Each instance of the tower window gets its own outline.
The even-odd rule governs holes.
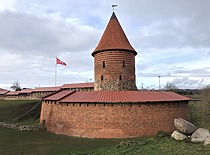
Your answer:
[[[101,81],[103,81],[103,75],[101,75]]]
[[[122,80],[122,75],[119,75],[119,80]]]
[[[103,68],[105,68],[105,61],[103,61]]]
[[[122,67],[125,68],[125,61],[123,61],[123,63]]]

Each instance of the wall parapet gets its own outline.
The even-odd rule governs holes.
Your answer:
[[[72,103],[67,102],[51,101],[43,101],[43,103],[49,104],[66,105],[66,106],[73,105],[71,106],[80,105],[78,106],[85,105],[87,106],[90,105],[98,106],[96,105],[102,106],[100,105],[106,106],[106,105],[110,106],[119,105],[123,106],[124,105],[131,105],[129,106],[135,105],[139,106],[144,105],[148,105],[148,106],[152,105],[163,104],[166,106],[166,105],[170,106],[171,105],[182,105],[186,104],[186,101],[163,101],[159,102],[161,101],[155,102],[114,102],[116,103],[110,102],[84,102],[80,103],[76,102],[70,102]]]

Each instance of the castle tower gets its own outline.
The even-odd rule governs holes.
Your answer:
[[[137,90],[136,86],[135,69],[135,57],[137,53],[131,45],[128,40],[116,16],[114,12],[113,13],[107,26],[101,38],[101,39],[96,48],[93,52],[92,55],[94,58],[94,79],[95,77],[94,89],[95,91],[108,90],[115,91],[115,90],[119,91],[124,90]]]

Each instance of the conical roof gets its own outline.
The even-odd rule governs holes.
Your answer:
[[[137,53],[131,45],[124,32],[114,12],[113,13],[107,26],[95,50],[93,51],[92,55],[93,57],[96,53],[109,50],[117,50],[128,51],[132,52],[136,55]]]

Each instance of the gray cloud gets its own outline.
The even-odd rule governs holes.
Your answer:
[[[138,39],[142,40],[142,48],[153,48],[151,47],[160,48],[175,48],[173,47],[179,48],[186,47],[190,47],[201,48],[199,47],[205,48],[209,48],[210,46],[210,37],[205,33],[210,33],[210,21],[209,23],[205,22],[202,22],[198,20],[194,21],[196,19],[190,18],[192,19],[181,20],[183,19],[176,20],[172,20],[152,25],[150,27],[146,26],[142,29],[141,30],[139,35],[142,36]],[[205,19],[208,21],[210,20]]]
[[[58,66],[58,84],[82,81],[84,82],[93,77],[93,59],[90,54],[96,46],[112,13],[111,1],[82,0],[74,1],[60,0],[59,2],[55,0],[47,1],[38,0],[34,1],[19,0],[0,7],[0,17],[0,75],[0,86],[7,86],[17,80],[23,85],[27,87],[54,85],[54,77],[55,57],[57,56],[69,65],[66,67]],[[188,0],[177,0],[173,1],[157,0],[146,0],[148,1],[138,0],[124,1],[116,0],[118,6],[115,10],[117,16],[133,47],[138,51],[137,60],[137,77],[138,81],[141,85],[141,77],[152,77],[156,80],[160,74],[163,78],[165,84],[168,78],[172,81],[176,82],[179,86],[194,88],[207,84],[210,70],[209,62],[210,38],[210,26],[209,13],[210,1]],[[145,86],[157,87],[157,82],[144,79]],[[196,79],[191,77],[198,77]]]
[[[192,47],[199,47],[210,48],[210,37],[205,34],[210,34],[210,20],[208,20],[210,11],[209,10],[210,5],[210,1],[189,0],[181,1],[183,0],[168,1],[162,0],[154,1],[151,0],[147,1],[134,1],[124,2],[122,7],[123,7],[120,11],[120,15],[125,18],[122,18],[123,21],[129,19],[129,26],[134,27],[128,31],[131,37],[134,47],[139,48],[169,48]],[[126,8],[128,11],[124,11]]]
[[[55,57],[56,53],[60,51],[76,52],[77,51],[84,51],[94,47],[97,42],[97,34],[98,32],[90,27],[84,25],[78,25],[70,23],[65,23],[61,21],[48,18],[40,18],[36,16],[30,14],[26,14],[6,11],[6,12],[0,14],[0,21],[5,21],[0,23],[0,46],[1,50],[13,52],[12,51],[27,53],[39,54],[40,55],[44,54]],[[79,46],[82,44],[83,46]]]
[[[191,77],[199,77],[206,78],[210,77],[210,67],[206,67],[194,69],[183,67],[178,67],[175,66],[171,67],[165,67],[162,71],[159,67],[158,71],[155,71],[156,68],[151,68],[139,69],[138,74],[138,76],[145,77],[156,77],[160,76],[165,77],[186,77],[184,76]]]
[[[1,73],[0,84],[7,83],[6,87],[11,84],[17,80],[22,83],[22,87],[33,87],[50,85],[54,85],[55,69],[55,57],[58,56],[67,63],[69,68],[65,68],[60,67],[65,74],[60,73],[58,77],[60,80],[60,84],[79,81],[87,81],[87,79],[92,78],[92,75],[81,75],[81,72],[85,73],[86,71],[93,70],[91,52],[98,41],[97,39],[98,35],[98,31],[88,26],[70,22],[68,21],[51,18],[43,18],[35,16],[31,14],[6,11],[4,13],[0,13],[0,21],[5,21],[0,23],[0,52],[1,56],[0,71]],[[75,71],[77,71],[74,76],[71,73]],[[70,72],[66,71],[70,70]]]
[[[184,77],[180,78],[176,78],[170,82],[174,84],[179,88],[189,88],[187,89],[193,88],[191,89],[196,88],[203,88],[209,83],[205,83],[207,82],[204,78],[198,79],[192,79],[187,77]]]
[[[184,74],[188,74],[188,76],[193,77],[210,77],[210,67],[203,67],[205,68],[191,69],[187,68],[183,68],[177,69],[173,71],[173,74],[178,75],[182,76],[180,75]]]

